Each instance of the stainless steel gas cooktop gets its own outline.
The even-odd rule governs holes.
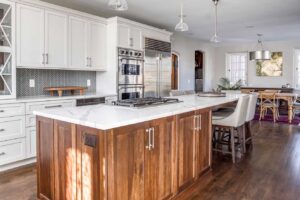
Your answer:
[[[118,106],[133,107],[145,107],[157,105],[168,104],[173,103],[177,103],[182,102],[178,99],[172,98],[160,98],[149,97],[145,98],[138,98],[132,99],[120,100],[113,103]]]

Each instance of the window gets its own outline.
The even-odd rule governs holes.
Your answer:
[[[246,85],[247,81],[247,53],[228,53],[226,57],[227,63],[227,77],[230,81],[231,84],[235,84],[237,81],[241,80],[243,85]]]
[[[295,51],[295,88],[300,89],[300,49],[299,49]]]

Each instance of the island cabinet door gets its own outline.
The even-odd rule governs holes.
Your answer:
[[[55,194],[53,199],[58,200],[63,199],[67,200],[76,199],[76,139],[76,125],[74,124],[64,122],[60,121],[54,120],[54,143],[53,147],[54,161],[54,172],[55,176],[54,180],[55,188]]]
[[[54,199],[54,158],[53,151],[54,133],[53,128],[54,130],[54,121],[50,119],[41,117],[37,117],[37,154],[37,195],[38,199],[44,200],[45,199]]]
[[[196,176],[200,176],[206,171],[210,168],[211,162],[211,130],[212,126],[211,121],[211,111],[209,110],[200,110],[202,111],[198,111],[197,115],[198,125],[198,129],[196,133],[196,160],[195,164]]]
[[[169,199],[176,193],[175,182],[176,179],[174,179],[175,173],[176,161],[175,157],[176,153],[176,145],[175,141],[176,137],[176,132],[175,121],[174,117],[168,117],[150,122],[150,127],[147,132],[145,140],[147,145],[146,147],[150,146],[150,148],[146,148],[145,155],[145,199],[150,200],[160,200]]]
[[[86,200],[101,200],[106,199],[106,169],[105,156],[106,150],[105,135],[104,131],[99,130],[87,127],[77,125],[76,130],[77,128],[76,138],[77,136],[77,155],[76,153],[77,159],[77,181],[76,179],[77,191],[76,198],[71,198],[69,199]]]
[[[192,184],[193,184],[195,175],[195,170],[194,166],[195,160],[195,147],[196,125],[196,113],[194,112],[191,112],[187,113],[181,114],[177,116],[177,122],[178,146],[177,144],[178,150],[178,190],[179,192],[185,189]]]
[[[145,123],[137,124],[113,129],[108,135],[107,142],[108,140],[108,188],[108,200],[143,200],[145,191],[145,158],[146,142],[145,140],[146,130],[149,124]]]

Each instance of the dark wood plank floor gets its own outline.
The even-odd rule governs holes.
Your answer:
[[[300,200],[300,126],[285,125],[281,125],[265,122],[254,122],[252,128],[254,135],[254,146],[252,151],[240,162],[235,165],[232,164],[230,157],[226,157],[214,156],[214,162],[212,172],[204,176],[202,181],[198,186],[190,191],[188,196],[181,197],[181,199],[192,200],[258,200],[262,199],[271,200]],[[36,179],[34,166],[8,174],[0,174],[0,200],[28,200],[35,199],[36,191]]]

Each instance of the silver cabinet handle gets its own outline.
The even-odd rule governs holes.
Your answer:
[[[153,150],[155,146],[155,130],[152,126],[151,131],[152,137],[152,141],[151,146]]]
[[[1,151],[0,156],[3,156],[7,153],[3,152],[2,152]]]
[[[46,59],[45,60],[45,64],[49,64],[49,54],[47,52],[45,55]]]
[[[6,130],[4,129],[0,129],[0,132],[4,132]]]
[[[42,57],[43,57],[42,60],[42,64],[45,64],[45,54],[43,52]]]
[[[0,113],[6,112],[4,110],[0,110]]]
[[[130,47],[133,47],[133,38],[128,39],[130,40]]]
[[[46,109],[51,108],[58,108],[63,106],[61,105],[54,105],[52,106],[45,106]]]
[[[146,146],[146,150],[147,148],[150,152],[151,150],[151,132],[149,127],[147,130],[146,128],[146,133],[148,133],[148,145]]]
[[[92,67],[92,58],[90,56],[90,67]]]
[[[199,118],[199,130],[202,130],[202,115],[200,113]]]
[[[196,115],[194,115],[194,130],[196,130],[197,132],[198,128],[198,116]]]
[[[87,59],[86,64],[87,67],[89,67],[89,57],[85,58]]]

